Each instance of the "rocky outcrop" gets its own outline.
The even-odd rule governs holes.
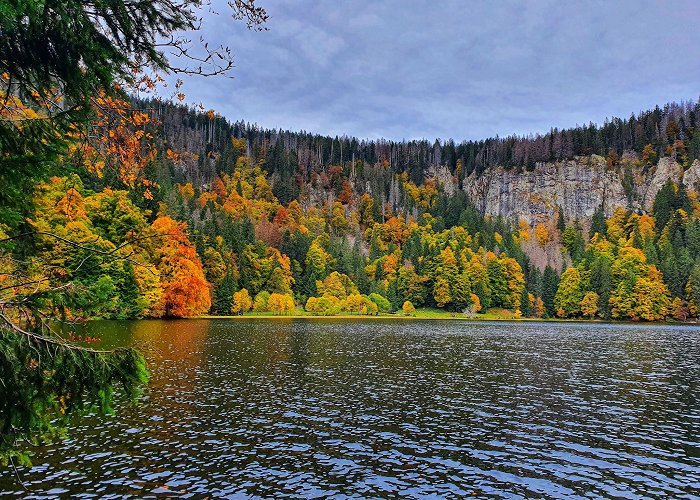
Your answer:
[[[700,161],[696,161],[685,173],[681,165],[665,157],[644,176],[633,174],[631,170],[626,173],[624,168],[608,168],[604,158],[595,156],[579,157],[568,161],[538,164],[533,171],[508,170],[500,167],[491,169],[479,176],[473,175],[464,179],[463,188],[471,199],[483,213],[494,216],[501,216],[510,220],[524,219],[533,226],[538,223],[552,221],[560,206],[567,220],[576,218],[585,223],[590,220],[596,210],[602,203],[607,217],[619,206],[635,210],[649,211],[659,189],[671,178],[675,182],[682,181],[690,190],[700,183]],[[622,179],[627,176],[627,192]]]
[[[695,160],[692,165],[684,174],[683,178],[683,182],[685,186],[688,190],[700,191],[700,160]]]
[[[662,158],[646,177],[636,184],[637,199],[639,203],[635,204],[630,208],[641,209],[647,211],[651,210],[656,196],[661,187],[670,179],[677,183],[683,180],[683,167],[669,158]]]
[[[447,195],[450,196],[454,195],[458,188],[458,182],[455,176],[454,177],[446,165],[438,165],[429,167],[425,174],[427,178],[435,178],[440,184]]]

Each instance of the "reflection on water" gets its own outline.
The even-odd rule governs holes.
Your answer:
[[[690,497],[700,492],[700,401],[700,330],[689,328],[658,326],[472,323],[453,321],[236,320],[97,322],[90,325],[90,334],[102,337],[102,346],[137,345],[146,352],[153,377],[140,407],[121,409],[116,416],[82,418],[65,443],[38,450],[32,469],[19,470],[29,491],[36,496],[78,493],[94,495],[239,496],[473,496],[657,496]],[[0,491],[23,493],[12,472],[0,469]]]

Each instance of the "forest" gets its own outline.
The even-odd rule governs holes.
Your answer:
[[[376,315],[430,308],[473,315],[492,310],[510,310],[511,317],[612,319],[649,321],[696,318],[700,301],[700,211],[696,191],[670,181],[657,193],[651,213],[637,213],[620,206],[607,220],[601,208],[589,224],[565,219],[561,210],[549,226],[483,216],[460,189],[449,196],[440,181],[424,169],[419,183],[413,182],[408,166],[356,159],[342,164],[299,163],[311,146],[288,150],[284,133],[271,140],[272,134],[222,121],[216,114],[165,104],[156,109],[151,101],[133,101],[136,112],[122,118],[119,145],[130,144],[119,170],[108,170],[81,153],[81,163],[62,166],[67,175],[48,177],[33,184],[31,209],[19,226],[3,225],[5,236],[25,229],[40,235],[28,249],[20,240],[5,252],[5,264],[16,277],[36,275],[39,265],[53,269],[41,286],[48,290],[41,305],[58,317],[71,319],[165,317],[190,317],[208,314],[233,315],[248,313],[333,315],[342,314]],[[636,168],[643,170],[660,157],[684,151],[681,161],[688,165],[696,129],[675,126],[671,115],[686,109],[677,122],[694,124],[694,106],[668,105],[658,120],[665,123],[665,138],[624,153],[636,155]],[[530,240],[557,247],[564,257],[563,269],[532,266],[522,244]],[[142,175],[131,190],[124,182],[125,163],[127,176],[134,169]],[[202,133],[208,139],[225,133],[225,145],[196,141]],[[621,137],[634,120],[616,120]],[[593,129],[592,137],[604,137],[607,125]],[[349,155],[362,153],[351,139]],[[19,269],[12,254],[26,257]],[[461,158],[452,181],[459,182]],[[397,147],[410,150],[414,143]],[[305,140],[301,133],[292,142]]]

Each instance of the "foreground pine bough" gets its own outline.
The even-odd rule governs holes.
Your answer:
[[[115,386],[119,395],[128,401],[135,402],[148,378],[143,356],[134,349],[118,349],[110,352],[94,350],[68,343],[57,337],[51,337],[18,330],[3,326],[0,331],[0,463],[29,464],[29,447],[45,441],[62,437],[70,418],[76,414],[88,411],[111,413]]]

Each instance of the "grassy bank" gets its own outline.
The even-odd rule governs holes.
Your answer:
[[[467,315],[462,313],[452,312],[434,308],[420,308],[415,310],[413,314],[407,316],[400,311],[394,314],[388,313],[371,316],[346,313],[332,316],[321,316],[310,313],[300,307],[289,313],[278,315],[268,312],[248,312],[242,315],[234,316],[209,315],[201,316],[203,318],[219,319],[262,318],[273,318],[278,319],[282,318],[293,319],[309,318],[332,319],[418,319],[451,320],[492,321],[564,321],[559,319],[529,318],[517,317],[511,310],[492,308],[481,314]]]

